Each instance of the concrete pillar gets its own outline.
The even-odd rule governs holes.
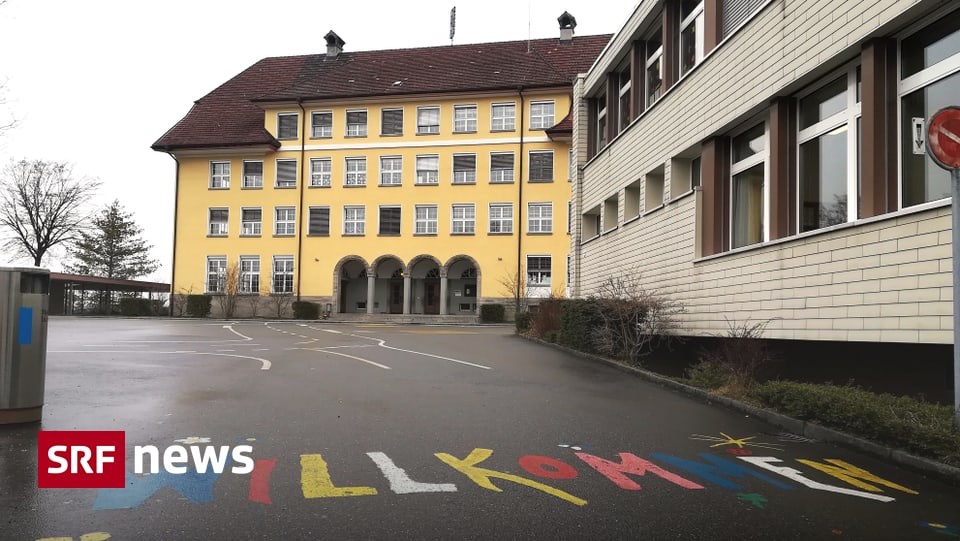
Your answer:
[[[370,271],[369,270],[367,278],[367,290],[366,313],[369,314],[373,314],[375,293],[376,276],[374,272]]]
[[[448,284],[447,271],[444,269],[440,269],[440,315],[448,315],[448,302],[447,298]]]
[[[404,283],[403,288],[403,314],[407,315],[411,314],[411,306],[412,284],[412,280],[409,274],[409,272],[405,272],[403,277]]]

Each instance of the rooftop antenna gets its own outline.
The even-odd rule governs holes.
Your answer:
[[[457,7],[453,6],[450,12],[450,28],[449,35],[451,47],[453,45],[453,41],[455,33],[456,12],[456,8]]]

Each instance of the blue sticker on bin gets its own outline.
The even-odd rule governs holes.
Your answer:
[[[33,310],[32,308],[26,307],[21,307],[19,311],[19,323],[18,344],[23,345],[28,345],[32,343]]]

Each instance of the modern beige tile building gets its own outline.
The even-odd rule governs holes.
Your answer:
[[[574,296],[589,296],[606,276],[639,271],[645,286],[684,303],[683,331],[691,335],[718,334],[727,328],[727,322],[771,321],[764,336],[777,339],[952,344],[951,232],[949,175],[926,156],[921,126],[938,108],[960,104],[960,4],[954,0],[644,0],[576,87],[573,164],[570,284]]]

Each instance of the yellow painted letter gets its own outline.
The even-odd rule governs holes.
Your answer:
[[[867,471],[854,466],[841,460],[833,459],[825,459],[834,466],[818,463],[810,460],[798,459],[798,462],[816,469],[859,488],[872,492],[882,492],[882,490],[863,481],[868,481],[910,494],[919,494],[918,492],[878,477]]]
[[[445,453],[436,453],[437,458],[444,462],[465,475],[481,487],[498,492],[503,492],[489,480],[493,478],[502,479],[533,488],[580,506],[586,505],[587,501],[565,492],[535,481],[514,475],[475,466],[488,458],[493,454],[493,450],[476,448],[464,460]]]
[[[304,497],[308,499],[330,497],[377,495],[377,490],[372,487],[359,486],[355,487],[335,487],[329,473],[327,464],[322,458],[320,454],[303,454],[301,458],[301,484]]]

